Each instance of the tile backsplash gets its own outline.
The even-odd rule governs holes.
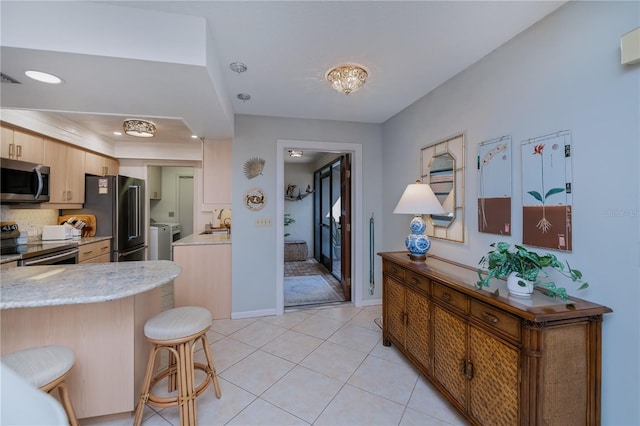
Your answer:
[[[0,206],[0,221],[12,221],[17,223],[20,230],[23,231],[27,231],[29,237],[32,238],[41,237],[43,225],[53,225],[57,224],[58,216],[58,211],[51,209],[11,209],[7,206]]]

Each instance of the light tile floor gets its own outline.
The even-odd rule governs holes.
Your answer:
[[[373,319],[381,317],[381,306],[356,308],[351,303],[334,306],[289,312],[283,315],[239,320],[215,320],[208,336],[222,391],[222,398],[217,400],[212,385],[196,400],[200,425],[417,425],[465,425],[465,421],[404,358],[394,346],[382,346],[381,332]],[[177,408],[156,409],[145,407],[144,426],[179,426],[179,412]],[[132,418],[114,420],[85,419],[81,425],[131,425]],[[200,349],[195,358],[202,363],[204,354]]]

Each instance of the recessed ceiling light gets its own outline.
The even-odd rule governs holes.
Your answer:
[[[248,68],[247,65],[241,62],[234,62],[229,65],[231,70],[239,74],[247,71]]]
[[[52,84],[58,84],[62,83],[62,79],[52,74],[39,71],[31,70],[25,71],[25,75],[32,79],[45,83]]]
[[[237,98],[243,101],[243,102],[251,99],[251,95],[250,95],[246,93],[239,93],[238,95],[237,93]]]
[[[191,138],[194,139],[198,139],[198,136],[196,135],[192,135]]]
[[[114,131],[113,134],[117,136],[121,136],[122,134],[122,132],[116,131]]]

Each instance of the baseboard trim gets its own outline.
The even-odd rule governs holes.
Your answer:
[[[241,319],[258,317],[271,316],[277,315],[276,309],[267,309],[263,310],[250,311],[238,312],[231,312],[231,319]]]

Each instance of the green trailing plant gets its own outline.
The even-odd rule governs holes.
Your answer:
[[[513,271],[521,280],[517,283],[522,287],[526,286],[525,280],[533,282],[535,286],[543,288],[546,295],[552,297],[558,297],[563,300],[568,300],[566,288],[556,286],[555,282],[550,282],[541,284],[538,282],[539,276],[542,272],[544,279],[550,275],[544,269],[551,268],[573,281],[582,283],[578,290],[586,289],[589,283],[582,281],[582,274],[579,270],[571,268],[568,262],[560,262],[555,255],[549,253],[542,255],[515,244],[513,250],[508,243],[499,242],[489,245],[495,249],[490,251],[480,259],[479,265],[486,269],[486,274],[482,269],[478,268],[479,281],[475,284],[477,288],[489,287],[489,283],[492,278],[507,278]]]
[[[296,222],[292,215],[287,213],[288,214],[284,214],[284,226],[285,228],[290,225]],[[291,233],[286,233],[285,232],[284,237],[288,237],[290,234]]]

